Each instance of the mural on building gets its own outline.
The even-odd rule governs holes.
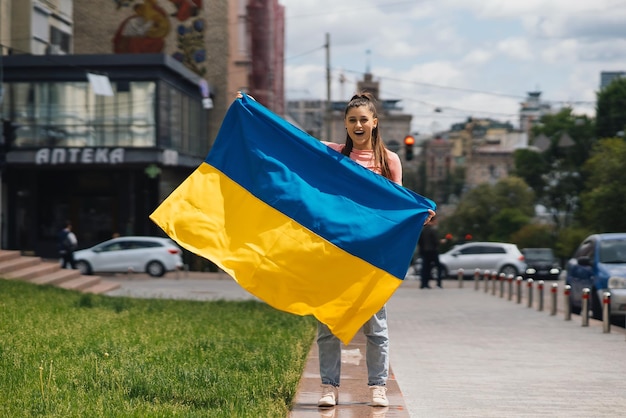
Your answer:
[[[168,0],[176,6],[176,12],[171,15],[174,16],[180,21],[183,22],[192,17],[197,16],[199,12],[202,8],[202,0]]]
[[[119,26],[115,34],[113,41],[113,49],[115,53],[157,53],[162,52],[165,44],[164,40],[170,31],[170,23],[166,11],[157,5],[155,0],[146,0],[142,3],[135,3],[132,7],[134,13],[123,21]]]
[[[114,0],[117,9],[132,8],[133,14],[121,22],[113,39],[113,52],[118,53],[162,53],[166,46],[166,39],[170,32],[175,20],[179,21],[176,31],[176,45],[172,57],[179,61],[197,74],[202,75],[206,74],[206,69],[202,64],[206,59],[206,52],[204,44],[205,21],[202,17],[198,17],[203,7],[203,0],[164,0],[160,6],[156,0]]]

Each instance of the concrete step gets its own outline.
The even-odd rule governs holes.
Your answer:
[[[22,280],[39,285],[51,285],[70,290],[74,290],[86,293],[101,294],[120,287],[120,284],[115,282],[102,280],[99,276],[85,276],[81,275],[79,270],[67,269],[62,269],[57,260],[43,260],[39,257],[22,255],[21,251],[0,250],[0,277],[12,280]]]
[[[81,277],[80,270],[64,269],[58,269],[58,270],[46,275],[34,278],[28,281],[35,284],[44,285],[58,285],[64,282],[75,279]]]
[[[5,274],[4,277],[8,279],[21,280],[29,280],[37,278],[42,276],[46,276],[59,270],[60,270],[60,265],[57,263],[41,262],[41,263],[17,270],[15,270]]]
[[[88,293],[101,294],[118,288],[122,285],[116,282],[101,280],[100,282],[83,290],[84,293]]]
[[[21,255],[19,251],[4,250],[0,250],[0,262],[8,260],[17,258]]]
[[[56,286],[66,289],[71,290],[83,291],[88,288],[97,284],[102,280],[99,276],[84,276],[80,276],[60,283]]]
[[[4,261],[0,261],[0,274],[9,273],[13,272],[17,270],[28,268],[41,263],[41,258],[37,257],[25,256],[20,256],[18,257],[9,259]]]

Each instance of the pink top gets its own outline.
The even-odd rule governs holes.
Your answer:
[[[358,150],[353,148],[349,157],[358,164],[378,174],[382,174],[380,168],[375,166],[373,155],[373,150]],[[397,154],[387,149],[386,150],[388,163],[391,174],[391,180],[397,184],[402,185],[402,170],[400,158]],[[338,152],[341,152],[345,146],[345,144],[341,144],[324,141],[320,141],[323,143]]]

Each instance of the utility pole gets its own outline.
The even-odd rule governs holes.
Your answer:
[[[330,34],[326,32],[326,42],[325,46],[326,50],[326,64],[327,92],[326,113],[325,117],[326,121],[326,141],[332,141],[332,125],[331,93],[331,81],[330,58]]]
[[[5,203],[3,197],[5,192],[3,188],[3,173],[4,167],[0,167],[0,249],[4,248],[4,236],[5,232],[4,223],[5,214],[4,207]],[[2,111],[1,111],[3,103],[4,97],[4,85],[3,62],[4,46],[0,44],[0,120],[2,120],[2,131],[0,135],[5,136],[4,127],[4,116]],[[5,139],[3,138],[2,148],[6,146],[4,143]],[[4,153],[7,151],[5,150],[0,151],[0,152]],[[1,157],[6,159],[6,154]],[[4,160],[1,164],[5,164]],[[0,35],[2,32],[0,29]]]

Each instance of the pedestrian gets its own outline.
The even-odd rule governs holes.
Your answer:
[[[441,276],[442,271],[439,259],[439,240],[437,228],[437,217],[433,217],[424,227],[420,236],[418,244],[419,248],[419,252],[422,259],[421,282],[420,288],[430,288],[429,282],[432,278],[432,270],[435,266],[437,270],[436,280],[438,288],[442,288],[441,282],[442,278]]]
[[[70,221],[67,221],[64,228],[60,231],[58,239],[59,241],[58,245],[59,249],[59,253],[62,259],[62,268],[67,268],[68,264],[71,269],[76,269],[76,263],[74,257],[74,252],[77,247],[77,239],[75,235],[72,231],[72,225]]]
[[[353,96],[345,108],[344,117],[346,135],[345,144],[322,141],[325,145],[350,158],[360,165],[402,186],[402,168],[399,156],[385,147],[380,133],[378,116],[374,97],[365,91]],[[384,306],[361,327],[367,339],[366,350],[366,364],[368,372],[368,384],[371,394],[371,406],[387,407],[389,403],[386,394],[386,384],[389,374],[389,340],[387,322],[386,307]],[[318,403],[318,407],[332,407],[338,404],[338,389],[340,385],[341,365],[341,342],[324,323],[318,322],[317,342],[322,393]],[[426,222],[436,214],[431,210]],[[238,91],[237,98],[242,96]]]
[[[384,144],[380,133],[378,116],[373,95],[363,92],[353,96],[346,107],[344,114],[344,123],[347,134],[344,144],[323,142],[328,146],[374,172],[379,174],[402,186],[402,172],[401,161],[397,154],[387,149]],[[384,407],[389,404],[386,394],[386,384],[389,373],[389,341],[387,323],[386,307],[384,306],[363,325],[362,329],[367,339],[366,352],[366,363],[368,371],[368,383],[371,393],[371,405]],[[341,344],[339,339],[333,335],[325,324],[318,322],[318,332],[317,341],[318,345],[322,394],[318,402],[319,407],[332,407],[338,403],[338,388],[340,384],[341,356]],[[429,219],[435,214],[431,211]]]

